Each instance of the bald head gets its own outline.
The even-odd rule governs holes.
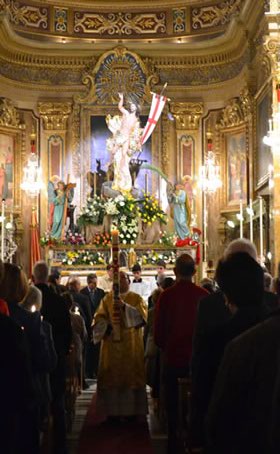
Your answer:
[[[179,256],[176,260],[175,267],[174,271],[177,279],[186,279],[190,280],[194,274],[195,272],[195,263],[192,257],[188,254],[184,253]]]

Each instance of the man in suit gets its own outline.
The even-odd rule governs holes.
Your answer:
[[[97,287],[97,275],[93,273],[87,276],[87,286],[83,288],[80,292],[81,294],[86,295],[89,299],[92,318],[94,317],[95,312],[99,306],[100,302],[105,295],[105,293],[103,289]]]
[[[80,293],[88,297],[90,301],[91,314],[93,319],[95,313],[99,306],[101,301],[105,295],[105,293],[103,289],[97,287],[97,275],[92,273],[87,276],[87,286],[82,289]],[[87,346],[86,353],[86,376],[89,378],[93,378],[97,377],[99,359],[100,349],[100,343],[96,344],[89,342]]]

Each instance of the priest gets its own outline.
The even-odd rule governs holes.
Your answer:
[[[147,315],[146,306],[141,297],[135,293],[129,291],[129,279],[125,272],[120,272],[120,298],[119,302],[120,318],[120,340],[115,340],[114,335],[114,316],[113,293],[108,293],[102,301],[95,315],[93,333],[93,338],[96,343],[102,336],[97,385],[97,409],[109,418],[120,418],[134,416],[142,417],[148,413],[145,386],[145,374],[142,326],[145,324]]]

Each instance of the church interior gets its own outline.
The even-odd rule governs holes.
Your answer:
[[[33,279],[33,266],[44,260],[54,277],[60,280],[60,285],[76,292],[76,285],[91,287],[89,277],[103,282],[103,310],[113,284],[113,330],[121,325],[116,293],[120,291],[123,271],[136,285],[139,272],[148,285],[139,293],[149,310],[148,302],[161,266],[167,278],[178,277],[177,260],[187,254],[192,258],[196,271],[192,276],[197,288],[202,281],[216,291],[218,287],[215,276],[219,261],[232,242],[244,239],[255,245],[257,263],[271,280],[270,292],[280,299],[280,250],[280,4],[278,0],[153,0],[147,4],[141,0],[79,0],[0,0],[0,131],[1,263],[20,266],[30,283]],[[141,453],[188,452],[233,454],[246,452],[229,447],[225,452],[220,443],[213,452],[201,443],[193,444],[189,410],[193,394],[189,378],[179,376],[179,407],[180,448],[174,448],[160,399],[149,398],[149,430],[140,434],[133,427],[131,440],[122,426],[118,447],[118,425],[95,431],[92,440],[88,417],[96,424],[96,416],[87,411],[95,397],[97,371],[89,374],[90,382],[86,383],[82,370],[82,384],[72,380],[68,408],[72,412],[66,439],[67,448],[51,449],[47,435],[27,453],[89,453],[95,450],[95,435],[99,453],[126,453],[134,451]],[[97,353],[91,341],[92,327],[103,311],[94,307],[91,321],[84,320],[88,335],[83,360]],[[262,454],[280,452],[280,448],[253,451],[244,441],[247,451]],[[24,453],[15,447],[4,452],[17,454]],[[108,275],[111,280],[109,289],[105,282]],[[220,270],[222,282],[227,270]],[[166,301],[160,296],[160,307]],[[0,299],[7,299],[3,290]]]

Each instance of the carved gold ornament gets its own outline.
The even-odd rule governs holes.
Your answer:
[[[171,104],[171,112],[175,118],[176,129],[194,130],[199,128],[199,121],[201,116],[203,112],[203,103],[185,102],[179,102]]]
[[[218,3],[214,5],[210,5],[198,7],[192,9],[192,29],[201,29],[213,27],[221,26],[229,22],[233,14],[239,11],[241,7],[242,0],[226,0]]]
[[[11,100],[3,97],[1,98],[0,99],[0,125],[2,126],[18,128],[20,126],[20,122],[18,112],[15,106]]]
[[[81,33],[97,35],[106,35],[113,36],[147,34],[165,34],[166,30],[166,16],[164,12],[154,13],[125,13],[121,12],[115,13],[107,13],[82,12],[80,11],[75,13],[74,20],[74,33]]]
[[[43,120],[44,128],[46,130],[67,130],[67,121],[70,114],[72,110],[72,103],[70,102],[59,103],[45,102],[38,102],[38,109],[39,113]]]

